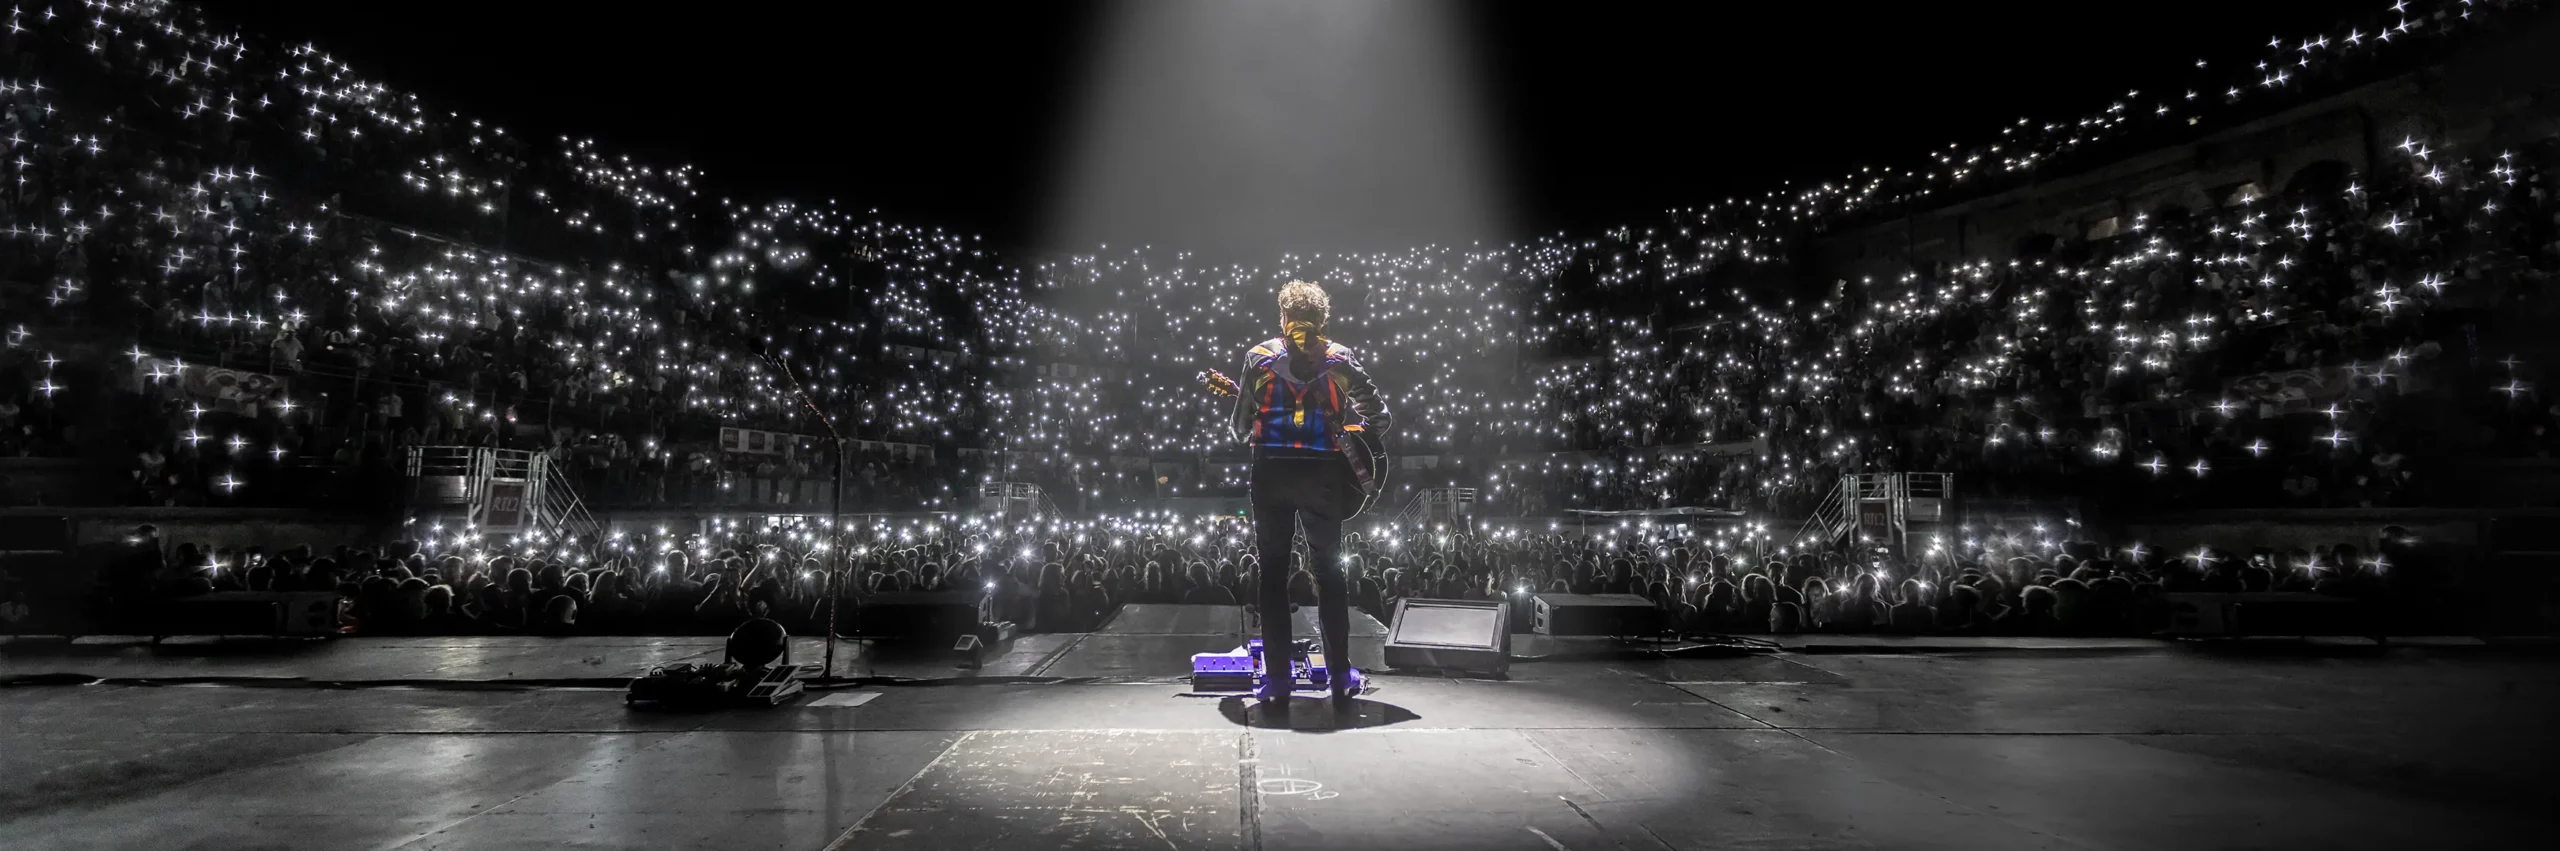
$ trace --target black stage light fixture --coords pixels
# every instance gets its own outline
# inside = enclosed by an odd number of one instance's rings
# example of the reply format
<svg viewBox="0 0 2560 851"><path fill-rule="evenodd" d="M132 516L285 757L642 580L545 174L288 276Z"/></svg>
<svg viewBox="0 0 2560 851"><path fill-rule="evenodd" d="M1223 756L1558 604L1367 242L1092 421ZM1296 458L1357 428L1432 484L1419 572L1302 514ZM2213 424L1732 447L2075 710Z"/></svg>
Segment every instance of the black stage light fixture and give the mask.
<svg viewBox="0 0 2560 851"><path fill-rule="evenodd" d="M1393 669L1425 668L1500 676L1508 671L1509 606L1502 601L1409 599L1399 599L1384 648L1384 661Z"/></svg>
<svg viewBox="0 0 2560 851"><path fill-rule="evenodd" d="M726 645L727 660L751 667L767 667L787 658L789 637L786 629L778 622L765 618L751 618L733 631Z"/></svg>

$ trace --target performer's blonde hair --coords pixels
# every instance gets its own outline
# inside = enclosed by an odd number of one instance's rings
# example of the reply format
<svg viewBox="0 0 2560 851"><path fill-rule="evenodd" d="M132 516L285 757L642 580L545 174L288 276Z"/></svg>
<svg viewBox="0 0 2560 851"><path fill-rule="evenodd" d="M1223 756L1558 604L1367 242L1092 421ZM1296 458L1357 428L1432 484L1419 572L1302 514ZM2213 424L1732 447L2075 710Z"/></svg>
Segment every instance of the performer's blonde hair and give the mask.
<svg viewBox="0 0 2560 851"><path fill-rule="evenodd" d="M1280 288L1278 295L1278 302L1284 326L1302 322L1311 323L1320 330L1329 320L1330 303L1327 294L1316 284L1304 281L1292 280Z"/></svg>

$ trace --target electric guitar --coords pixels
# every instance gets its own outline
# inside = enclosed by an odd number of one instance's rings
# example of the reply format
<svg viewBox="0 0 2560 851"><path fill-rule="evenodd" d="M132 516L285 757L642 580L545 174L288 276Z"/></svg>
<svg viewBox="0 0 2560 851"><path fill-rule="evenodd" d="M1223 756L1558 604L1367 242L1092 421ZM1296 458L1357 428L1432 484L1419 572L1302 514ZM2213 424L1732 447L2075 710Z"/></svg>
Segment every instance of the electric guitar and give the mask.
<svg viewBox="0 0 2560 851"><path fill-rule="evenodd" d="M1359 502L1345 519L1358 516L1373 507L1383 493L1387 482L1390 460L1380 439L1355 424L1343 426L1338 434L1338 450L1349 463L1360 494ZM1235 381L1215 370L1207 370L1198 377L1210 392L1217 397L1231 399L1240 395L1241 391Z"/></svg>

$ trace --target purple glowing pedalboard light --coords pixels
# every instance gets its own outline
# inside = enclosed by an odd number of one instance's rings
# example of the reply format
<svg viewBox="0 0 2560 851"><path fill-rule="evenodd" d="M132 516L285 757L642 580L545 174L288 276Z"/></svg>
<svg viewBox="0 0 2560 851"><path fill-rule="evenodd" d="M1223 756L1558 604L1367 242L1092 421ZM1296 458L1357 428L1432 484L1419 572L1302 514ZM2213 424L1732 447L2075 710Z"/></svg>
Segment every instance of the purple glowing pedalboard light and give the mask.
<svg viewBox="0 0 2560 851"><path fill-rule="evenodd" d="M1245 645L1230 651L1193 654L1192 690L1196 692L1252 692L1257 690L1264 672L1262 639L1249 639ZM1292 691L1329 691L1329 673L1315 639L1303 639L1294 642L1288 667ZM1363 690L1365 676L1354 668L1348 675L1348 692L1356 693Z"/></svg>

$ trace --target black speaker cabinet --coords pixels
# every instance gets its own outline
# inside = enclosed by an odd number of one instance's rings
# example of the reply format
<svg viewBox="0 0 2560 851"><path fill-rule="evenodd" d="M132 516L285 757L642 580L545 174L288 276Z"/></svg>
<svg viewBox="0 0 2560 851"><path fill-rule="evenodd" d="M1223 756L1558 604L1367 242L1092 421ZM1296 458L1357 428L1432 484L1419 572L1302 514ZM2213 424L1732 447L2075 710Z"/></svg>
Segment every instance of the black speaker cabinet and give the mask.
<svg viewBox="0 0 2560 851"><path fill-rule="evenodd" d="M839 634L878 638L920 640L940 646L947 645L962 635L978 632L982 624L993 622L991 594L983 591L963 590L931 592L894 592L874 594L863 599L852 609L853 619L838 626Z"/></svg>
<svg viewBox="0 0 2560 851"><path fill-rule="evenodd" d="M1509 608L1503 601L1409 599L1398 600L1384 650L1384 660L1391 669L1427 668L1495 675L1506 673L1508 665Z"/></svg>
<svg viewBox="0 0 2560 851"><path fill-rule="evenodd" d="M1534 595L1534 633L1551 636L1649 636L1659 629L1659 613L1650 599L1630 594L1603 594L1589 595L1550 593Z"/></svg>

